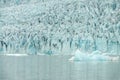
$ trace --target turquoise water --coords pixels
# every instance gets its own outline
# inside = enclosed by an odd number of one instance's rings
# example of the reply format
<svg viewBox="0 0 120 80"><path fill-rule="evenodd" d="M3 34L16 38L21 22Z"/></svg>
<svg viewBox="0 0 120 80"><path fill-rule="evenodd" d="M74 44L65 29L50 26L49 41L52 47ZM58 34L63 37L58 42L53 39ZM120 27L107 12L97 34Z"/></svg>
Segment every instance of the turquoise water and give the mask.
<svg viewBox="0 0 120 80"><path fill-rule="evenodd" d="M61 55L49 56L46 55L42 56L31 55L29 56L16 57L14 56L0 56L0 80L120 80L120 63L119 61L115 62L80 62L69 62L68 59L72 56L59 56Z"/></svg>

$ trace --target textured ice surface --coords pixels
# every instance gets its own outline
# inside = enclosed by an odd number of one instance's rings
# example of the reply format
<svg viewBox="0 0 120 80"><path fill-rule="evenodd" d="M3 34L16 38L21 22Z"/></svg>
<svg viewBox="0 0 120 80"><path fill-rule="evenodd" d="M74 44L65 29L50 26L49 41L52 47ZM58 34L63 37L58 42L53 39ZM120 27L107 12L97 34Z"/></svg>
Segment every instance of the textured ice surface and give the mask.
<svg viewBox="0 0 120 80"><path fill-rule="evenodd" d="M48 54L70 54L78 49L80 49L88 53L98 50L105 53L111 53L117 55L120 53L120 4L120 0L0 0L0 52L1 54L6 53L16 53L37 54L43 53Z"/></svg>

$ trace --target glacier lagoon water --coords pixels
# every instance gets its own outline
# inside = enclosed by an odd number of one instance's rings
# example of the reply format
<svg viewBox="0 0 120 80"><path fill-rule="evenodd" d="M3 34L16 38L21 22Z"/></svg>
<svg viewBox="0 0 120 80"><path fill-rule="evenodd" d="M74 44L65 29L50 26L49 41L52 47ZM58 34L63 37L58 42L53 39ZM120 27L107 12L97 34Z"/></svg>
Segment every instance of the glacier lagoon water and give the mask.
<svg viewBox="0 0 120 80"><path fill-rule="evenodd" d="M52 1L44 0L13 0L0 0L0 5L1 3L0 10L0 53L3 54L11 54L9 53L16 54L24 53L27 54L58 54L70 54L78 49L81 49L85 51L90 53L93 51L97 50L101 51L105 53L113 53L111 54L119 55L120 51L120 23L119 19L120 15L119 16L120 10L120 1L118 0L115 1L113 0L106 1L102 0L101 1L97 0L85 1L87 0L71 0L67 1L59 0L61 1L55 0L57 1L50 0ZM50 4L52 3L53 5Z"/></svg>
<svg viewBox="0 0 120 80"><path fill-rule="evenodd" d="M54 56L43 56L31 55L33 56L15 57L11 57L13 56L7 57L9 56L0 56L0 80L120 80L120 63L119 61L115 62L108 61L106 62L95 62L97 61L90 62L70 62L69 63L68 58L72 57L67 55L66 56L62 56L58 55Z"/></svg>

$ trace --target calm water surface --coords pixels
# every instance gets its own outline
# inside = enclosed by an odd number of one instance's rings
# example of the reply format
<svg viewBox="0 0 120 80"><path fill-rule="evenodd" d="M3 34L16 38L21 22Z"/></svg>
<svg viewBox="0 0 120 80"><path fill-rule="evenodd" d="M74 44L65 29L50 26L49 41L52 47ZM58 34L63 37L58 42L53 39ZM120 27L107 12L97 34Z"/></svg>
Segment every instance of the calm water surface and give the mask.
<svg viewBox="0 0 120 80"><path fill-rule="evenodd" d="M34 56L30 55L30 56L17 57L11 56L0 56L0 80L120 80L120 62L70 62L67 60L71 57L69 56L57 56L59 55L53 56Z"/></svg>

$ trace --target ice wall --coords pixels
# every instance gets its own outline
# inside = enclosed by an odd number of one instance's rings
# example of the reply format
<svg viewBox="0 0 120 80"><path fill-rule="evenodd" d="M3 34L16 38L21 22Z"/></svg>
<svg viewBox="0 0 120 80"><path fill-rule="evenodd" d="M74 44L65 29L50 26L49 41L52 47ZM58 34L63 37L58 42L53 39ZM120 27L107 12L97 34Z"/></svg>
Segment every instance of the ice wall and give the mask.
<svg viewBox="0 0 120 80"><path fill-rule="evenodd" d="M2 4L1 8L0 9L0 53L19 53L38 54L43 53L50 54L54 53L65 54L69 54L76 50L77 49L81 48L83 51L87 52L91 52L97 50L99 50L103 52L112 52L118 54L120 53L120 1L118 0L87 0L65 0L67 1L59 0L53 0L49 1L45 0L13 0L15 1L9 0L0 0L0 4ZM6 5L7 3L13 5ZM17 3L15 2L18 1Z"/></svg>
<svg viewBox="0 0 120 80"><path fill-rule="evenodd" d="M41 2L42 3L50 0L0 0L0 7L7 7L11 6L24 4L35 3Z"/></svg>

